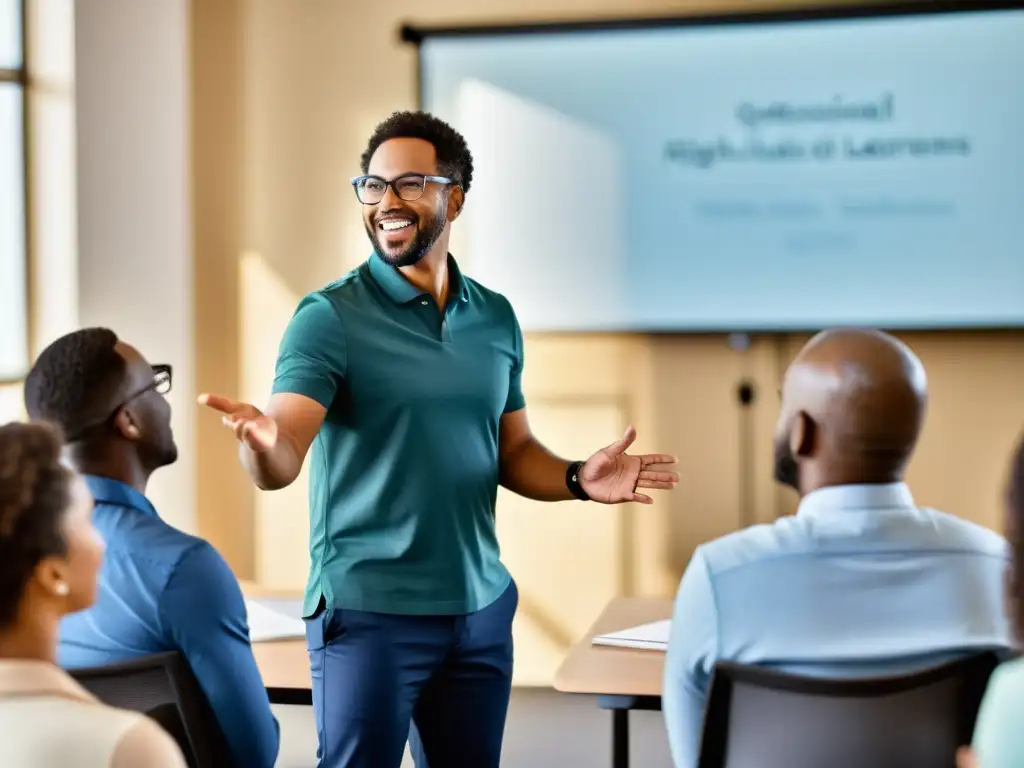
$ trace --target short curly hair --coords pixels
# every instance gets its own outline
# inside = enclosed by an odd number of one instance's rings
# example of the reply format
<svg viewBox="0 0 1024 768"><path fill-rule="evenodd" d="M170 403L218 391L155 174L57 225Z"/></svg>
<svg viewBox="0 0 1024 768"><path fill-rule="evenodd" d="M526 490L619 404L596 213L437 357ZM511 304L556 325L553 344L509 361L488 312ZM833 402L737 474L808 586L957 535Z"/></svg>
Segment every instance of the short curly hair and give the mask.
<svg viewBox="0 0 1024 768"><path fill-rule="evenodd" d="M446 176L468 193L473 179L473 159L465 138L447 123L428 113L420 111L397 111L376 127L361 158L362 173L367 173L372 156L384 141L399 138L414 138L429 142L435 148L439 174Z"/></svg>
<svg viewBox="0 0 1024 768"><path fill-rule="evenodd" d="M58 426L69 440L81 438L83 430L107 418L127 374L127 364L116 348L118 337L111 329L94 327L75 331L57 339L41 353L26 378L24 394L26 409L31 419L48 421Z"/></svg>
<svg viewBox="0 0 1024 768"><path fill-rule="evenodd" d="M1010 476L1007 497L1007 531L1010 541L1012 553L1012 561L1009 584L1009 601L1013 614L1012 618L1018 638L1024 640L1024 436L1022 436L1011 463Z"/></svg>
<svg viewBox="0 0 1024 768"><path fill-rule="evenodd" d="M0 627L8 627L15 621L23 591L37 565L43 558L66 553L66 542L63 530L63 517L70 504L73 472L61 462L62 437L54 427L40 423L27 424L15 422L0 427Z"/></svg>

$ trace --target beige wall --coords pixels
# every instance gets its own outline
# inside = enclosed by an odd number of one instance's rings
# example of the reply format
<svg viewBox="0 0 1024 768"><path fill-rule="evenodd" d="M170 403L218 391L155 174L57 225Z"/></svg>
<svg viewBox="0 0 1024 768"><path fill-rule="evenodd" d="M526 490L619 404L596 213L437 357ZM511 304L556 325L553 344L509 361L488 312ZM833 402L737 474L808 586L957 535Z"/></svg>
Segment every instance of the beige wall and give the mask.
<svg viewBox="0 0 1024 768"><path fill-rule="evenodd" d="M722 5L641 0L527 0L358 3L335 0L222 0L217 3L193 3L193 184L195 216L197 389L218 388L263 402L267 394L278 337L299 296L350 269L368 253L358 208L347 182L374 122L414 103L414 50L396 42L399 22L444 23L680 12ZM769 520L794 508L792 495L771 483L771 444L779 376L803 338L757 338L746 352L733 351L720 336L537 336L527 340L526 387L534 430L557 451L576 457L615 439L630 420L640 429L638 448L669 450L679 455L682 482L671 498L659 498L654 507L612 509L576 503L544 506L501 494L498 515L504 557L520 583L523 601L516 629L518 684L547 684L568 643L580 635L606 600L616 593L671 593L694 545L753 520ZM987 525L998 526L998 491L1013 437L1024 423L1024 333L907 335L929 370L933 397L930 422L910 475L917 497ZM251 494L234 459L234 448L213 416L202 414L198 424L197 499L200 529L220 546L240 573L280 585L301 585L305 578L307 523L304 483L274 494ZM755 381L759 396L745 420L736 406L735 387L745 377ZM746 430L752 450L742 454L739 435Z"/></svg>
<svg viewBox="0 0 1024 768"><path fill-rule="evenodd" d="M170 399L176 438L182 448L177 465L155 474L148 492L165 518L189 531L195 529L195 423L193 282L202 274L193 275L191 207L189 189L189 94L188 1L91 0L75 4L74 65L77 178L77 320L83 326L109 326L153 361L174 364L176 373Z"/></svg>
<svg viewBox="0 0 1024 768"><path fill-rule="evenodd" d="M192 3L190 25L192 60L191 100L192 158L192 202L194 226L196 357L195 382L196 392L212 391L232 396L241 395L241 293L239 285L239 262L245 243L243 228L247 190L244 177L247 127L244 122L244 3L240 0ZM237 445L213 414L197 412L195 451L197 468L196 489L199 534L215 542L237 573L248 578L254 574L253 488L243 476L237 461Z"/></svg>

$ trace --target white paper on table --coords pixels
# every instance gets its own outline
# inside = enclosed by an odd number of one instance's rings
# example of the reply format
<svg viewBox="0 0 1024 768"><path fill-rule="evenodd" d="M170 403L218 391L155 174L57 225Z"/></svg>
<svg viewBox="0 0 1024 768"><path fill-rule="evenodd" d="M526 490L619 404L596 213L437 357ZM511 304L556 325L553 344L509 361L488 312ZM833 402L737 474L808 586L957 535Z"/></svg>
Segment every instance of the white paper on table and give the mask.
<svg viewBox="0 0 1024 768"><path fill-rule="evenodd" d="M246 599L251 642L257 642L275 640L298 639L305 639L305 626L303 620L272 609L255 600Z"/></svg>
<svg viewBox="0 0 1024 768"><path fill-rule="evenodd" d="M593 645L600 645L651 650L666 651L668 647L670 624L670 620L663 620L593 637Z"/></svg>

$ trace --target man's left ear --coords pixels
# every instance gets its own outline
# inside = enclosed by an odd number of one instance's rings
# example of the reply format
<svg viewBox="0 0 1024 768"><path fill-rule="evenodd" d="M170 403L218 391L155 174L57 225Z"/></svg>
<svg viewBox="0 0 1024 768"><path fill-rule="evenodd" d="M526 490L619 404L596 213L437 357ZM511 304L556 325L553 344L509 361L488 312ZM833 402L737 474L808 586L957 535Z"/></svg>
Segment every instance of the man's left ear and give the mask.
<svg viewBox="0 0 1024 768"><path fill-rule="evenodd" d="M116 426L124 437L131 441L137 441L142 435L135 418L128 406L125 406L120 409L115 417L114 422Z"/></svg>
<svg viewBox="0 0 1024 768"><path fill-rule="evenodd" d="M459 216L464 206L465 195L463 190L460 186L455 186L449 195L448 200L447 218L449 222L456 220Z"/></svg>
<svg viewBox="0 0 1024 768"><path fill-rule="evenodd" d="M790 449L793 456L797 458L806 458L812 455L815 449L815 443L817 439L817 426L813 419L805 411L799 411L794 421L792 430L790 434Z"/></svg>

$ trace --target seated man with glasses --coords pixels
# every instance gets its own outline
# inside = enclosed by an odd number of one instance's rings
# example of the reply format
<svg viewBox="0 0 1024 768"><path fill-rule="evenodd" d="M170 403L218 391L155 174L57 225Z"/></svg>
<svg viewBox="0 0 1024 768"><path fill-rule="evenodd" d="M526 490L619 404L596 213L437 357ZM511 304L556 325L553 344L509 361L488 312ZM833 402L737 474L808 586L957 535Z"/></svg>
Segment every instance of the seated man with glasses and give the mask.
<svg viewBox="0 0 1024 768"><path fill-rule="evenodd" d="M277 759L280 732L252 654L245 606L239 585L223 558L208 542L185 533L164 522L144 493L151 473L177 460L177 449L170 424L170 405L163 396L171 390L172 372L169 365L152 365L135 349L104 328L86 328L59 338L42 352L25 381L25 401L29 417L57 424L65 434L67 459L83 475L95 499L94 523L106 542L106 558L101 569L98 596L94 607L62 620L58 662L69 668L103 665L160 652L179 651L185 656L214 710L237 765L247 768L271 768Z"/></svg>

